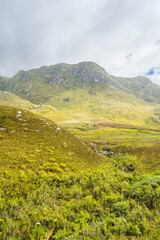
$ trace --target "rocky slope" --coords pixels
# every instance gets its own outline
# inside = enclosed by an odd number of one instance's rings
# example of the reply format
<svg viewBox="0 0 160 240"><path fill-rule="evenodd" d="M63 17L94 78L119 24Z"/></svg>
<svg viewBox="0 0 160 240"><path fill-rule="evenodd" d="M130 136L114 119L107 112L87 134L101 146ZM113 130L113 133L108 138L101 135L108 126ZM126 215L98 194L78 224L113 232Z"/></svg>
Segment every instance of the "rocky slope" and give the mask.
<svg viewBox="0 0 160 240"><path fill-rule="evenodd" d="M160 102L160 87L152 82L148 79L143 77L127 78L115 77L110 75L102 68L96 64L92 62L84 62L72 65L66 64L61 64L53 65L48 67L44 66L40 68L27 71L21 71L17 73L14 77L10 78L6 78L0 77L0 86L1 90L5 90L13 92L24 98L31 100L36 103L48 101L53 95L57 94L62 91L77 87L84 88L91 85L95 85L107 88L109 86L111 86L126 92L129 92L147 101L151 101Z"/></svg>

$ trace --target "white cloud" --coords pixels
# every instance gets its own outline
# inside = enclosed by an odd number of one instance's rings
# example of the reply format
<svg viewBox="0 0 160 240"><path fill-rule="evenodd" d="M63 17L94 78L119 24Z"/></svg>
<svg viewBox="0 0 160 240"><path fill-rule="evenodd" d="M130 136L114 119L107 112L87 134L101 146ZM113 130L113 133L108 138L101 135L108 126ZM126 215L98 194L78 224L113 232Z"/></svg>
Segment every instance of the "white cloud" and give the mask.
<svg viewBox="0 0 160 240"><path fill-rule="evenodd" d="M142 48L137 52L134 53L136 54L133 54L132 58L134 62L137 62L141 60L152 56L153 55L155 55L158 50L159 52L159 46L157 45L148 45L150 46L146 46Z"/></svg>
<svg viewBox="0 0 160 240"><path fill-rule="evenodd" d="M114 75L127 76L145 75L151 68L160 66L160 0L129 0L69 0L7 0L0 0L1 7L0 24L0 33L1 31L0 46L1 59L0 62L0 75L10 75L14 74L21 69L28 69L45 65L55 64L61 62L76 63L82 61L94 61L102 66L110 73ZM152 80L160 84L160 79L159 74L155 74L150 76Z"/></svg>

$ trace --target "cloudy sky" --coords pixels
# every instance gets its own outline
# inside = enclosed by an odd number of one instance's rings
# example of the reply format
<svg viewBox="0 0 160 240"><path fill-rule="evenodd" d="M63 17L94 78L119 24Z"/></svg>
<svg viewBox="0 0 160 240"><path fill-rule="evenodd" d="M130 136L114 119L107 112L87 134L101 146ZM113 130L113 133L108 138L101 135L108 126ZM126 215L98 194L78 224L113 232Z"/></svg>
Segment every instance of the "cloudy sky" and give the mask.
<svg viewBox="0 0 160 240"><path fill-rule="evenodd" d="M64 62L67 63L77 63L83 61L93 61L105 68L108 73L118 76L126 76L128 77L141 75L148 77L160 85L160 0L61 0L0 0L0 75L7 76L11 76L21 69L26 70L46 65L50 65Z"/></svg>

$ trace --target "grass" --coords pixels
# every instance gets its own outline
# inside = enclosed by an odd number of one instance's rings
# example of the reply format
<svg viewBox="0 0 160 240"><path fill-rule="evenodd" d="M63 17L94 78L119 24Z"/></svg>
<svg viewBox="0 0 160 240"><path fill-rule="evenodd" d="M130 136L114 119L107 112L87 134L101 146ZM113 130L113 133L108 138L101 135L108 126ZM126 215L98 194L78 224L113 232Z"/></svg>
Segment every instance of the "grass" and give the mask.
<svg viewBox="0 0 160 240"><path fill-rule="evenodd" d="M146 130L134 129L118 129L105 127L102 125L93 127L92 124L82 124L76 125L68 123L64 126L81 139L77 138L49 120L29 112L15 108L0 106L0 178L0 239L13 240L37 239L41 240L50 239L75 239L79 240L86 239L158 239L160 232L159 226L160 222L160 175L158 157L157 162L151 156L158 155L159 141L159 132ZM103 157L100 153L106 149L115 153L109 157ZM151 155L143 154L142 148L146 150L150 145ZM124 154L116 154L119 150ZM91 145L88 141L97 145Z"/></svg>
<svg viewBox="0 0 160 240"><path fill-rule="evenodd" d="M57 123L60 123L68 121L72 121L74 120L70 117L65 115L52 106L48 105L36 105L13 94L9 92L4 91L0 91L0 105L14 107L26 110L43 116Z"/></svg>
<svg viewBox="0 0 160 240"><path fill-rule="evenodd" d="M159 86L155 84L152 83L150 79L143 77L126 78L118 77L113 77L114 80L118 81L122 86L127 87L127 89L133 93L134 93L134 95L145 100L149 102L151 102L155 101L156 98L159 99L160 99L160 95ZM159 100L158 100L159 104L160 102Z"/></svg>
<svg viewBox="0 0 160 240"><path fill-rule="evenodd" d="M90 167L91 168L95 166L102 161L101 157L92 150L90 145L83 144L85 143L76 139L77 138L49 120L33 114L23 110L20 111L19 109L1 106L1 125L2 131L0 131L1 145L1 155L0 159L1 167L1 172L6 168L8 164L14 163L15 168L23 169L23 164L29 168L34 169L38 171L49 167L49 166L45 166L45 161L47 158L51 162L50 167L53 164L53 168L57 166L62 163L66 165L66 167L82 168L83 169Z"/></svg>
<svg viewBox="0 0 160 240"><path fill-rule="evenodd" d="M155 105L148 104L141 100L137 100L134 96L129 101L127 100L130 96L125 92L122 97L119 91L115 89L110 90L108 95L105 91L97 92L96 95L89 93L89 89L78 89L76 90L69 90L60 94L51 101L47 103L51 105L36 105L28 101L22 99L15 95L8 92L2 91L0 93L0 103L1 105L18 107L19 108L39 114L52 120L57 123L80 122L85 122L97 124L103 122L107 124L112 122L113 123L125 124L136 125L142 128L147 128L146 127L155 129L159 128L159 105L155 104ZM63 100L69 98L68 102Z"/></svg>
<svg viewBox="0 0 160 240"><path fill-rule="evenodd" d="M30 101L35 104L42 105L52 105L46 107L44 111L40 109L39 110L42 115L45 111L46 116L58 123L61 123L66 121L91 122L99 121L110 122L133 125L157 129L160 125L159 114L160 105L159 104L159 87L146 78L138 77L133 79L117 78L109 75L99 66L94 63L89 62L75 65L60 64L48 67L43 67L39 69L35 69L28 71L21 71L12 78L10 79L0 79L1 89L10 91L25 99ZM55 112L51 107L51 106L56 108L59 111Z"/></svg>
<svg viewBox="0 0 160 240"><path fill-rule="evenodd" d="M155 130L141 129L136 129L136 125L134 130L133 126L129 126L131 129L124 128L124 124L121 129L119 125L117 129L115 125L109 127L104 124L100 124L95 126L87 124L75 124L77 125L71 124L67 124L63 126L68 130L78 137L86 140L94 144L94 145L99 151L103 151L114 152L114 154L118 154L118 153L134 155L136 156L139 162L140 171L149 172L157 170L160 170L160 166L159 162L160 156L160 131Z"/></svg>
<svg viewBox="0 0 160 240"><path fill-rule="evenodd" d="M147 103L142 100L137 100L136 98L125 93L122 95L120 91L115 89L110 89L107 94L107 91L96 92L96 95L92 94L89 94L89 89L79 89L75 90L70 90L58 95L54 100L49 103L54 106L66 115L79 120L84 121L89 121L93 123L98 122L110 122L135 125L143 127L155 128L159 128L159 115L155 113L160 106L157 104L151 104ZM64 102L63 100L64 96L66 98L70 98L70 101Z"/></svg>
<svg viewBox="0 0 160 240"><path fill-rule="evenodd" d="M9 79L1 80L1 89L9 89L15 92L20 96L31 101L24 100L13 94L5 92L0 92L0 122L0 233L0 239L12 240L25 239L60 239L75 239L79 240L86 239L158 239L160 235L160 166L159 162L160 156L160 105L155 102L145 102L147 91L142 89L146 81L136 82L136 89L131 85L127 87L135 94L122 91L108 83L86 82L80 77L74 76L69 72L62 71L62 82L53 82L53 76L48 77L43 75L43 71L47 68L47 74L60 73L59 67L71 69L70 65L62 64L57 66L45 67L27 72L21 71L13 78L11 83ZM85 74L92 73L92 64L88 64L84 76L91 77ZM96 65L95 73L96 77L105 72ZM140 86L142 96L135 97L137 90ZM76 65L72 69L81 70L82 65ZM149 101L156 100L149 95ZM53 120L60 125L54 124L51 120ZM101 156L107 152L107 156ZM150 88L152 84L148 81Z"/></svg>

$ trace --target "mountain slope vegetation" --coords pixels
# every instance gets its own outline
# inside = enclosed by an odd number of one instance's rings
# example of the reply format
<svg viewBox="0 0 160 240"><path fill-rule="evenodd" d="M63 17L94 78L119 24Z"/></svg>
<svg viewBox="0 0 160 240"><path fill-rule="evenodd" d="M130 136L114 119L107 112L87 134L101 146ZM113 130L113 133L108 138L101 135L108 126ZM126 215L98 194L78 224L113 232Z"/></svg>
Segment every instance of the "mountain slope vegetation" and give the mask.
<svg viewBox="0 0 160 240"><path fill-rule="evenodd" d="M143 172L139 160L136 156L125 154L116 155L111 157L105 157L95 151L92 145L78 139L57 125L50 121L32 113L12 107L0 106L0 217L0 239L13 240L19 239L23 240L27 239L32 240L37 239L41 240L48 239L75 239L79 240L88 239L143 239L158 239L160 232L159 226L160 212L160 174L158 170L154 169L149 173Z"/></svg>
<svg viewBox="0 0 160 240"><path fill-rule="evenodd" d="M103 68L92 62L84 62L72 65L66 64L59 64L47 67L45 66L40 68L27 71L21 71L11 78L0 79L1 90L5 90L16 94L22 98L30 101L35 104L42 105L51 105L65 115L73 119L80 121L89 121L93 123L98 120L102 121L138 125L143 127L159 128L160 119L159 119L160 87L153 83L148 79L142 77L132 78L119 78L109 75Z"/></svg>
<svg viewBox="0 0 160 240"><path fill-rule="evenodd" d="M145 77L142 77L138 76L140 77L128 78L116 77L112 77L113 79L126 88L132 93L139 98L141 98L148 102L156 102L160 103L160 89L159 85L155 84L152 83L151 80Z"/></svg>
<svg viewBox="0 0 160 240"><path fill-rule="evenodd" d="M42 170L37 167L45 162L47 158L50 163L49 169L53 165L58 161L58 164L62 163L71 168L73 164L74 168L82 169L88 167L92 168L102 161L101 157L89 146L79 140L71 134L67 132L62 128L55 124L51 121L42 117L26 111L11 107L1 106L0 109L0 125L1 129L0 133L1 141L1 170L3 170L3 165L5 169L9 163L9 165L16 162L20 169L23 168L23 163L32 168L36 170Z"/></svg>
<svg viewBox="0 0 160 240"><path fill-rule="evenodd" d="M0 239L13 240L36 240L67 239L74 240L93 239L97 240L134 239L159 239L160 233L160 166L159 162L160 152L160 118L159 87L155 85L145 78L140 77L129 79L117 78L106 73L104 69L92 62L85 62L74 65L63 64L26 71L21 71L12 78L6 78L0 77L0 192ZM55 120L58 125L51 121Z"/></svg>
<svg viewBox="0 0 160 240"><path fill-rule="evenodd" d="M57 110L57 109L50 105L36 105L28 101L21 98L16 95L9 92L4 91L0 91L0 105L14 107L26 110L31 112L36 113L54 121L54 122L59 123L69 121L71 122L75 120L70 117L65 115L61 112Z"/></svg>
<svg viewBox="0 0 160 240"><path fill-rule="evenodd" d="M65 90L74 89L75 87L84 88L91 85L91 86L96 84L96 87L100 87L100 85L104 87L111 86L138 96L138 97L150 102L151 101L160 103L160 86L153 83L147 78L139 76L140 77L129 78L115 77L107 73L103 68L92 62L80 62L82 63L72 65L66 64L62 64L52 65L48 67L44 66L40 68L27 71L21 71L17 73L14 77L10 78L6 78L0 77L0 83L1 89L5 90L12 91L16 93L22 97L29 98L36 102L40 100L38 95L43 93L45 94L41 100L42 103L46 101L51 97L51 91L53 95L54 94L61 92ZM35 90L37 90L37 94L33 94ZM45 86L45 91L41 88Z"/></svg>

